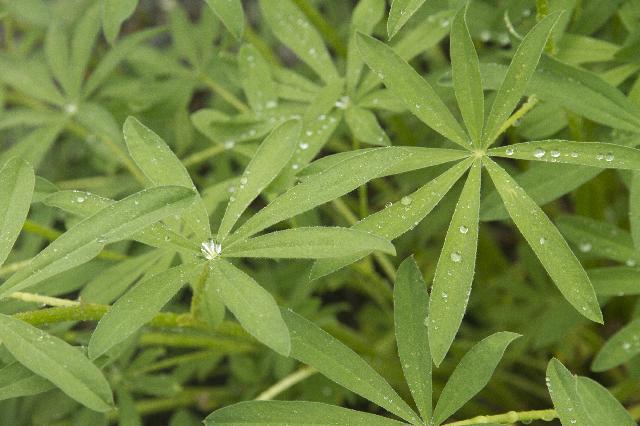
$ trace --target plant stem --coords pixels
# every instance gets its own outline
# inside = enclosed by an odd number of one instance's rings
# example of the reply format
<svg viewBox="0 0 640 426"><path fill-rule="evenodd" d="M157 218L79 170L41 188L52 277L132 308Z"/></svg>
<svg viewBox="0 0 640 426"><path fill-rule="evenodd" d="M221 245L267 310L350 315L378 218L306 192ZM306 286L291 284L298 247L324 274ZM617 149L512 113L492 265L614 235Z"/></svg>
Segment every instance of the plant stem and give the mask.
<svg viewBox="0 0 640 426"><path fill-rule="evenodd" d="M549 14L549 4L548 0L536 0L536 8L537 12L536 17L537 21L539 21L543 18ZM549 37L545 46L545 50L550 54L555 54L555 47L553 39L553 30L549 36Z"/></svg>
<svg viewBox="0 0 640 426"><path fill-rule="evenodd" d="M318 372L316 369L310 366L306 366L293 373L285 377L258 395L255 400L263 401L270 400L294 385Z"/></svg>
<svg viewBox="0 0 640 426"><path fill-rule="evenodd" d="M182 160L183 166L188 167L200 163L224 151L225 149L224 145L215 145L200 151L192 154Z"/></svg>
<svg viewBox="0 0 640 426"><path fill-rule="evenodd" d="M31 261L31 259L27 259L25 260L24 260L5 265L2 267L0 267L0 277L2 277L13 273L27 266Z"/></svg>
<svg viewBox="0 0 640 426"><path fill-rule="evenodd" d="M537 410L516 412L512 411L503 414L484 416L479 416L469 419L448 423L442 426L458 426L479 424L494 423L502 424L506 423L527 422L535 420L551 421L559 417L554 409L546 409L544 410Z"/></svg>
<svg viewBox="0 0 640 426"><path fill-rule="evenodd" d="M535 95L531 95L524 104L507 119L502 125L495 136L492 140L493 141L503 133L509 128L514 125L514 123L520 119L528 112L538 103L538 99Z"/></svg>
<svg viewBox="0 0 640 426"><path fill-rule="evenodd" d="M203 297L204 287L207 279L209 275L209 265L210 264L206 263L198 279L192 289L193 294L192 296L190 308L190 313L192 318L196 319L200 318L201 312L201 305L203 302Z"/></svg>
<svg viewBox="0 0 640 426"><path fill-rule="evenodd" d="M136 374L140 374L154 372L162 370L179 365L210 358L217 356L215 352L208 350L202 350L167 358L162 360L142 367L133 371Z"/></svg>
<svg viewBox="0 0 640 426"><path fill-rule="evenodd" d="M19 292L10 293L8 297L22 301L42 304L50 306L65 307L76 306L80 304L80 302L71 300L47 296L31 293Z"/></svg>
<svg viewBox="0 0 640 426"><path fill-rule="evenodd" d="M213 92L218 95L228 103L238 110L239 112L244 113L250 112L249 107L230 92L218 83L211 79L210 77L203 73L198 75L198 79L204 84Z"/></svg>
<svg viewBox="0 0 640 426"><path fill-rule="evenodd" d="M338 56L342 57L346 57L347 49L341 38L335 30L335 27L329 24L324 18L313 6L308 0L293 0L293 1L322 35L325 40L332 46Z"/></svg>

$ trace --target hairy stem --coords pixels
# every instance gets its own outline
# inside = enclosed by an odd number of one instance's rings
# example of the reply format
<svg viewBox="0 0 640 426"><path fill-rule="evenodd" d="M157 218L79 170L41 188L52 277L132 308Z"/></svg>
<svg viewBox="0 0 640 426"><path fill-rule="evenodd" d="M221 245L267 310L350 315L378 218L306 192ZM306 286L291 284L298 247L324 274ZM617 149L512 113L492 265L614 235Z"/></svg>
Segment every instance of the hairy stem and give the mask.
<svg viewBox="0 0 640 426"><path fill-rule="evenodd" d="M501 424L505 423L528 422L535 420L551 421L559 417L554 409L546 409L544 410L537 410L516 412L512 411L503 414L484 416L479 416L469 419L448 423L442 426L455 426L470 425L492 423L496 423Z"/></svg>
<svg viewBox="0 0 640 426"><path fill-rule="evenodd" d="M306 366L285 377L258 395L254 400L270 400L294 385L317 373L316 369L310 366Z"/></svg>

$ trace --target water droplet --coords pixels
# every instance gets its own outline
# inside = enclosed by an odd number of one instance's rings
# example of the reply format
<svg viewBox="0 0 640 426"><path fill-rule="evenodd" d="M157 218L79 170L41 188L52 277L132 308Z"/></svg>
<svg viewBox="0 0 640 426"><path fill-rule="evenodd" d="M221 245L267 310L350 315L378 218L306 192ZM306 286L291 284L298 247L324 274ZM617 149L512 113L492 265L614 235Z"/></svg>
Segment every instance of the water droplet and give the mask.
<svg viewBox="0 0 640 426"><path fill-rule="evenodd" d="M405 206L409 206L412 202L413 201L411 197L407 196L405 196L401 198L401 204Z"/></svg>
<svg viewBox="0 0 640 426"><path fill-rule="evenodd" d="M625 342L622 344L622 348L626 351L630 350L631 348L631 344L629 342Z"/></svg>
<svg viewBox="0 0 640 426"><path fill-rule="evenodd" d="M628 259L625 263L628 267L632 267L636 266L636 260L632 259Z"/></svg>
<svg viewBox="0 0 640 426"><path fill-rule="evenodd" d="M614 156L613 153L610 152L605 155L605 161L610 162L612 162L614 160Z"/></svg>
<svg viewBox="0 0 640 426"><path fill-rule="evenodd" d="M442 292L441 295L442 299L443 298L446 302L448 298L448 294L446 292Z"/></svg>
<svg viewBox="0 0 640 426"><path fill-rule="evenodd" d="M465 226L463 225L459 227L459 232L463 234L467 234L469 229Z"/></svg>
<svg viewBox="0 0 640 426"><path fill-rule="evenodd" d="M230 149L234 148L235 144L235 141L230 140L225 142L224 143L224 148L226 149Z"/></svg>
<svg viewBox="0 0 640 426"><path fill-rule="evenodd" d="M591 251L592 247L592 244L589 242L583 242L579 244L579 248L581 252L587 253L587 252Z"/></svg>
<svg viewBox="0 0 640 426"><path fill-rule="evenodd" d="M544 149L540 148L536 148L533 155L537 158L542 158L546 153L546 151Z"/></svg>
<svg viewBox="0 0 640 426"><path fill-rule="evenodd" d="M79 196L76 198L76 202L79 203L83 203L85 201L85 197L81 196Z"/></svg>
<svg viewBox="0 0 640 426"><path fill-rule="evenodd" d="M265 105L267 109L272 109L276 107L277 106L277 102L273 100L269 100L271 101L267 101Z"/></svg>
<svg viewBox="0 0 640 426"><path fill-rule="evenodd" d="M305 134L307 135L305 136L311 136L313 135L313 131L311 130L306 130Z"/></svg>
<svg viewBox="0 0 640 426"><path fill-rule="evenodd" d="M209 260L212 260L221 254L222 248L221 244L217 243L213 240L209 240L201 243L201 251L205 258Z"/></svg>
<svg viewBox="0 0 640 426"><path fill-rule="evenodd" d="M299 169L299 165L296 163L297 164L293 164L292 167L293 170L297 170Z"/></svg>
<svg viewBox="0 0 640 426"><path fill-rule="evenodd" d="M239 182L240 182L241 185L245 185L248 181L247 177L243 176L244 177L241 177Z"/></svg>
<svg viewBox="0 0 640 426"><path fill-rule="evenodd" d="M335 102L335 107L343 110L347 108L349 104L350 100L348 96L344 96L339 99L339 100Z"/></svg>
<svg viewBox="0 0 640 426"><path fill-rule="evenodd" d="M460 253L456 251L451 253L450 257L453 262L457 263L461 262L462 258L461 254Z"/></svg>
<svg viewBox="0 0 640 426"><path fill-rule="evenodd" d="M597 154L596 157L597 160L602 160L604 159L604 155L602 154Z"/></svg>
<svg viewBox="0 0 640 426"><path fill-rule="evenodd" d="M546 242L547 241L546 238L542 237L539 239L539 243L542 245L544 245Z"/></svg>
<svg viewBox="0 0 640 426"><path fill-rule="evenodd" d="M552 150L550 153L551 157L556 158L560 157L560 152L556 150Z"/></svg>
<svg viewBox="0 0 640 426"><path fill-rule="evenodd" d="M303 142L299 144L299 148L302 150L304 150L308 149L309 145L308 143L304 142Z"/></svg>
<svg viewBox="0 0 640 426"><path fill-rule="evenodd" d="M576 158L578 157L578 153L576 152L571 152L570 155L572 158Z"/></svg>
<svg viewBox="0 0 640 426"><path fill-rule="evenodd" d="M486 43L487 42L491 40L491 32L488 30L482 30L479 36L481 41Z"/></svg>
<svg viewBox="0 0 640 426"><path fill-rule="evenodd" d="M71 104L66 104L64 107L65 113L69 115L73 115L77 113L78 109L78 106L74 103L69 103Z"/></svg>
<svg viewBox="0 0 640 426"><path fill-rule="evenodd" d="M393 204L392 202L388 202L385 204L385 208L388 208L392 206Z"/></svg>
<svg viewBox="0 0 640 426"><path fill-rule="evenodd" d="M505 151L506 155L509 155L510 156L514 154L514 150L511 148L507 148Z"/></svg>

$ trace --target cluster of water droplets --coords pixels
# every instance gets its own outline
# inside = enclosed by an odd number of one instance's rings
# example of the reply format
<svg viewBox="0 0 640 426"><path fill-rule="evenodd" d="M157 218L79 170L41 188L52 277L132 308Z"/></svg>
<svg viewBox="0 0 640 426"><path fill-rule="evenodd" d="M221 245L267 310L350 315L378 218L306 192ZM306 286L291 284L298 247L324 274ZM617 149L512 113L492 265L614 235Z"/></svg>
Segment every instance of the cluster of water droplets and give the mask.
<svg viewBox="0 0 640 426"><path fill-rule="evenodd" d="M206 241L201 244L201 252L207 260L212 260L219 256L222 251L222 247L220 243L216 243L214 240L210 239L211 240Z"/></svg>

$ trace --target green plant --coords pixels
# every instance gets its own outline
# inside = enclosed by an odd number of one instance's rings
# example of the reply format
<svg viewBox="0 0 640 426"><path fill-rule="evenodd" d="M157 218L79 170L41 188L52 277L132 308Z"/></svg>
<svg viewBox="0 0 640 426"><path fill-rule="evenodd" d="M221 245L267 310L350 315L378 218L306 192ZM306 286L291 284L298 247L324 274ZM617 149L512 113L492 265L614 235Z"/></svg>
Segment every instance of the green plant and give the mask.
<svg viewBox="0 0 640 426"><path fill-rule="evenodd" d="M640 417L638 393L640 238L640 68L637 64L637 1L575 2L392 1L387 17L385 1L317 2L307 0L172 2L32 0L0 3L4 51L0 52L0 313L0 424L185 424L407 424L426 425L505 424L558 420L564 425L633 425ZM590 377L572 375L563 364Z"/></svg>

